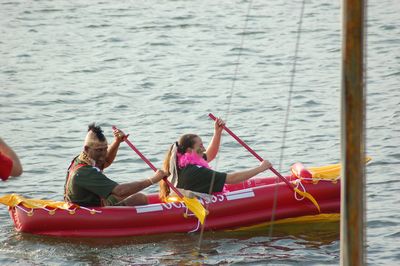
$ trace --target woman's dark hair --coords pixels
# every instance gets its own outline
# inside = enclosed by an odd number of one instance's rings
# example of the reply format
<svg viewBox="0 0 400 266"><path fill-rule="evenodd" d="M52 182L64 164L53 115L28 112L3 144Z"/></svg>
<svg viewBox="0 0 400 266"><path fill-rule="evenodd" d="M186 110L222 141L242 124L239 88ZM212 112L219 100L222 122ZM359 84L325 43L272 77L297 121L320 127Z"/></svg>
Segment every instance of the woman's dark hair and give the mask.
<svg viewBox="0 0 400 266"><path fill-rule="evenodd" d="M198 135L194 134L184 134L186 135L182 135L177 143L178 147L177 151L182 154L184 154L188 148L193 148L193 147L195 143L195 139L198 138Z"/></svg>
<svg viewBox="0 0 400 266"><path fill-rule="evenodd" d="M193 147L195 143L195 139L199 136L195 134L185 134L180 137L179 141L175 143L177 146L177 152L181 154L184 154L188 148L193 148ZM170 193L170 190L168 184L163 180L162 179L159 183L160 186L159 197L161 200L166 201L167 198ZM168 177L170 175L169 171L170 165L170 157L174 155L172 155L172 150L173 146L172 144L166 155L163 164L163 171L167 173ZM176 168L178 168L178 165L176 165Z"/></svg>
<svg viewBox="0 0 400 266"><path fill-rule="evenodd" d="M103 131L100 126L96 126L94 122L88 125L88 132L91 131L95 133L97 137L100 141L105 141L106 139L103 133Z"/></svg>

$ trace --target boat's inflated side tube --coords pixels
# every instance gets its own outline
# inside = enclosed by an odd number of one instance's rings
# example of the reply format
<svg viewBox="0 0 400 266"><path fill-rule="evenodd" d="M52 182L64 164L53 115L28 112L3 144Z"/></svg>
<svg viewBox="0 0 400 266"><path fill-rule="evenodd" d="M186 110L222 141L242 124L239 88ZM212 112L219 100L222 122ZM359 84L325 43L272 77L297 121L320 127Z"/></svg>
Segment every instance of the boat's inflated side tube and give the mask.
<svg viewBox="0 0 400 266"><path fill-rule="evenodd" d="M311 172L305 168L303 164L298 162L292 165L291 168L292 177L306 181L308 181L312 180L312 176L313 177Z"/></svg>

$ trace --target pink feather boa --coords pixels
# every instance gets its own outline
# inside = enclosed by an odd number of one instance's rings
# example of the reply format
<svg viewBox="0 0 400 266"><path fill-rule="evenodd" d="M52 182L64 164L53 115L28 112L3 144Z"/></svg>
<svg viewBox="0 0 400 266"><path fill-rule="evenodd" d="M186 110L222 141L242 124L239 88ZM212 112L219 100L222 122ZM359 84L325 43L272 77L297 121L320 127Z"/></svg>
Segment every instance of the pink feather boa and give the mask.
<svg viewBox="0 0 400 266"><path fill-rule="evenodd" d="M206 168L211 169L211 168L206 160L205 160L196 153L194 152L190 153L188 152L184 154L177 153L178 163L179 168L183 168L187 166L188 165L196 165L201 166Z"/></svg>

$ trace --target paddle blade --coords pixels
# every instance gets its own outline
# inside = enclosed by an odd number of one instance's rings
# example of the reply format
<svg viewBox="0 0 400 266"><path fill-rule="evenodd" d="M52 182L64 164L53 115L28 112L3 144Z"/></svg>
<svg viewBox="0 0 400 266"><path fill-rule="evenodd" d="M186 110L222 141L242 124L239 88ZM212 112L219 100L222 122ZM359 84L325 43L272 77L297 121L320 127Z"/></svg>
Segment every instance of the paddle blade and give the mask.
<svg viewBox="0 0 400 266"><path fill-rule="evenodd" d="M321 213L319 204L317 202L315 198L310 194L306 192L300 191L299 189L295 188L294 187L295 192L308 199L317 207L319 213Z"/></svg>
<svg viewBox="0 0 400 266"><path fill-rule="evenodd" d="M183 197L183 200L188 209L197 217L201 224L204 224L204 221L207 214L207 212L202 204L195 198L191 198Z"/></svg>

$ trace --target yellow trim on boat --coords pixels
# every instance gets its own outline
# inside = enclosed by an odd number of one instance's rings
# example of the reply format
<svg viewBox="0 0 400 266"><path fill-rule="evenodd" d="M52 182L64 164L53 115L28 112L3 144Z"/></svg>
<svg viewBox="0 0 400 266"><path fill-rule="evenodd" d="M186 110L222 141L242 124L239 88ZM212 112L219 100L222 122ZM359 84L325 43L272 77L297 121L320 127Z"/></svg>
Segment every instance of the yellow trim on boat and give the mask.
<svg viewBox="0 0 400 266"><path fill-rule="evenodd" d="M273 225L286 224L306 223L327 222L335 222L340 221L340 215L339 213L336 213L332 214L327 214L311 215L292 218L283 219L272 222L267 222L251 226L236 228L238 229L228 230L225 231L243 231L254 230L260 228L269 226L273 224Z"/></svg>
<svg viewBox="0 0 400 266"><path fill-rule="evenodd" d="M55 201L51 200L33 199L26 198L20 195L14 193L12 194L8 194L1 197L0 198L0 203L10 207L14 207L20 205L18 204L22 204L24 207L34 209L51 207L50 208L69 210L72 207L79 207L78 205L65 202Z"/></svg>
<svg viewBox="0 0 400 266"><path fill-rule="evenodd" d="M318 167L309 167L308 170L312 173L312 177L322 179L333 180L337 179L340 175L341 171L341 164L333 164L331 165L324 166ZM364 163L368 163L372 158L368 156L367 156Z"/></svg>

